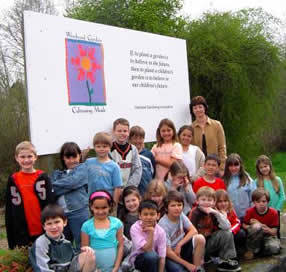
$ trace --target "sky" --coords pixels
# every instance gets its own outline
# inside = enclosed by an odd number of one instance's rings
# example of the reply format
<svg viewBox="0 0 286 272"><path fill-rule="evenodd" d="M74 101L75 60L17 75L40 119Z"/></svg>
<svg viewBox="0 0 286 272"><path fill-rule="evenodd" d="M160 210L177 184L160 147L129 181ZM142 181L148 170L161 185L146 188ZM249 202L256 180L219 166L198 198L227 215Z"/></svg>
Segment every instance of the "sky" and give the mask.
<svg viewBox="0 0 286 272"><path fill-rule="evenodd" d="M262 7L266 11L279 18L284 22L286 19L286 0L184 0L184 11L188 14L194 19L199 17L203 12L216 10L219 11L235 11L244 8L255 8Z"/></svg>
<svg viewBox="0 0 286 272"><path fill-rule="evenodd" d="M184 8L185 14L191 15L191 18L198 18L203 12L216 10L219 11L230 11L228 10L234 11L242 8L253 7L261 7L268 12L278 17L284 21L286 21L286 0L184 0ZM0 10L1 12L5 9L10 7L13 4L14 0L0 0ZM55 6L61 8L65 0L54 0Z"/></svg>

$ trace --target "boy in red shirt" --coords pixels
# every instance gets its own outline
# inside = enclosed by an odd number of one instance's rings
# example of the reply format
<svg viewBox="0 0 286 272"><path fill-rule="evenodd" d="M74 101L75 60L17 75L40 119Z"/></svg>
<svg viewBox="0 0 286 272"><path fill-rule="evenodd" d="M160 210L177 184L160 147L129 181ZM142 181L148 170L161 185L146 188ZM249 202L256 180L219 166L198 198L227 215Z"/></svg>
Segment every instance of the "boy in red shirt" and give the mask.
<svg viewBox="0 0 286 272"><path fill-rule="evenodd" d="M267 256L280 253L280 241L277 236L277 231L279 227L279 216L277 210L267 206L270 199L269 193L263 189L259 188L252 192L252 200L255 206L248 209L244 218L243 225L247 232L247 242L246 242L248 251L244 254L246 259L252 259L254 256L254 254L262 253L262 255Z"/></svg>
<svg viewBox="0 0 286 272"><path fill-rule="evenodd" d="M204 176L197 179L193 184L193 190L196 194L201 187L207 186L213 188L215 191L219 189L223 189L226 190L226 187L224 181L216 176L219 170L220 162L219 158L214 154L211 154L206 156L205 162L204 166L205 172Z"/></svg>
<svg viewBox="0 0 286 272"><path fill-rule="evenodd" d="M43 233L42 226L40 218L42 209L48 204L52 202L52 188L49 177L41 170L34 169L34 165L37 159L37 156L35 148L30 142L24 141L17 145L15 153L15 158L20 167L20 171L13 174L8 178L6 197L6 206L5 223L9 248L12 249L18 246L26 246L37 240L35 239Z"/></svg>

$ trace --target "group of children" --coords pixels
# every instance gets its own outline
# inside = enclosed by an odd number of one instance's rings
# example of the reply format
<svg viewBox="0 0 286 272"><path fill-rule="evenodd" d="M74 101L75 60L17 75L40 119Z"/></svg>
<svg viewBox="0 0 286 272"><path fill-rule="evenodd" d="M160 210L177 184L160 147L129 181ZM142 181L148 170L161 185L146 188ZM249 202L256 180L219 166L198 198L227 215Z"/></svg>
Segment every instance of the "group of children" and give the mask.
<svg viewBox="0 0 286 272"><path fill-rule="evenodd" d="M279 216L285 199L283 185L281 179L275 176L270 159L264 155L259 157L256 164L257 180L253 181L245 170L239 154L230 154L226 161L224 175L218 178L220 162L216 155L204 155L198 147L191 145L193 130L191 126L183 126L177 134L173 122L167 118L161 121L156 132L157 142L150 151L144 147L145 130L137 125L129 129L129 122L121 117L113 123L113 140L110 134L102 132L97 133L92 141L97 157L86 159L77 144L72 142L65 143L60 149L60 157L63 169L54 171L49 178L43 171L33 168L37 158L35 147L30 142L22 142L16 148L15 157L20 167L20 171L9 176L6 200L6 224L9 249L33 244L29 252L30 261L35 271L99 271L103 272L130 271L136 269L140 271L203 271L205 263L216 262L218 271L241 271L237 257L242 253L245 258L250 259L259 254L270 255L280 252L279 232L280 224Z"/></svg>

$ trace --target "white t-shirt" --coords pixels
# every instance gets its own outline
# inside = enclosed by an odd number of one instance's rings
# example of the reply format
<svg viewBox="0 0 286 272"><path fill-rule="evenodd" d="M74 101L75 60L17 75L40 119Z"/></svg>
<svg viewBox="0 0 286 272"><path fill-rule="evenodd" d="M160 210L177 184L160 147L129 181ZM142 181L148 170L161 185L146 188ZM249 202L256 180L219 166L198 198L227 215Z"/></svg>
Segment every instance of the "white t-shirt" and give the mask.
<svg viewBox="0 0 286 272"><path fill-rule="evenodd" d="M196 154L198 147L193 145L190 145L188 151L184 151L183 154L183 161L187 168L188 168L189 172L190 175L193 176L195 175L197 170L196 167L196 159L195 161Z"/></svg>

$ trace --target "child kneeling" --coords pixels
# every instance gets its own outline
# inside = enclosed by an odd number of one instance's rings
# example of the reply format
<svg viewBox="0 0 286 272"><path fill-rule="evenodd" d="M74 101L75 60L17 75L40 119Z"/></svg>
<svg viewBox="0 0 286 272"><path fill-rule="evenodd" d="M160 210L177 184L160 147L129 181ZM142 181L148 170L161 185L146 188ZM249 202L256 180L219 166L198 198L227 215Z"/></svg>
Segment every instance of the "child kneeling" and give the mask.
<svg viewBox="0 0 286 272"><path fill-rule="evenodd" d="M45 234L41 235L34 243L29 252L29 260L33 268L33 271L57 271L80 272L78 271L87 272L91 272L95 271L95 258L94 251L89 247L82 247L80 255L76 255L71 243L71 242L65 239L63 234L63 230L67 223L67 220L63 210L59 205L51 204L45 207L41 215L41 219Z"/></svg>
<svg viewBox="0 0 286 272"><path fill-rule="evenodd" d="M167 272L182 271L199 271L203 262L203 256L205 244L205 238L201 235L199 235L196 229L187 217L183 212L184 202L184 196L179 192L171 189L164 201L166 213L159 221L159 225L165 230L167 239L167 249L166 268Z"/></svg>
<svg viewBox="0 0 286 272"><path fill-rule="evenodd" d="M197 199L198 207L193 208L189 216L191 221L197 229L199 233L205 237L206 241L206 259L218 256L220 259L217 269L219 271L240 271L241 269L236 259L237 256L235 247L234 240L231 230L231 225L226 216L217 210L215 210L216 196L215 190L209 187L205 186L198 190L197 195Z"/></svg>
<svg viewBox="0 0 286 272"><path fill-rule="evenodd" d="M269 256L280 252L280 241L277 236L277 231L279 227L279 218L277 210L267 206L270 200L269 193L263 189L259 188L254 191L252 195L252 200L255 206L248 209L244 218L243 226L247 232L247 242L246 242L248 251L244 254L246 259L252 259L254 255L260 253L265 256Z"/></svg>
<svg viewBox="0 0 286 272"><path fill-rule="evenodd" d="M132 252L130 257L130 261L134 264L135 268L143 272L158 272L156 271L162 272L164 271L166 252L166 232L156 223L160 216L159 209L155 201L150 200L146 200L141 202L139 208L139 220L132 225L130 232L132 240Z"/></svg>

